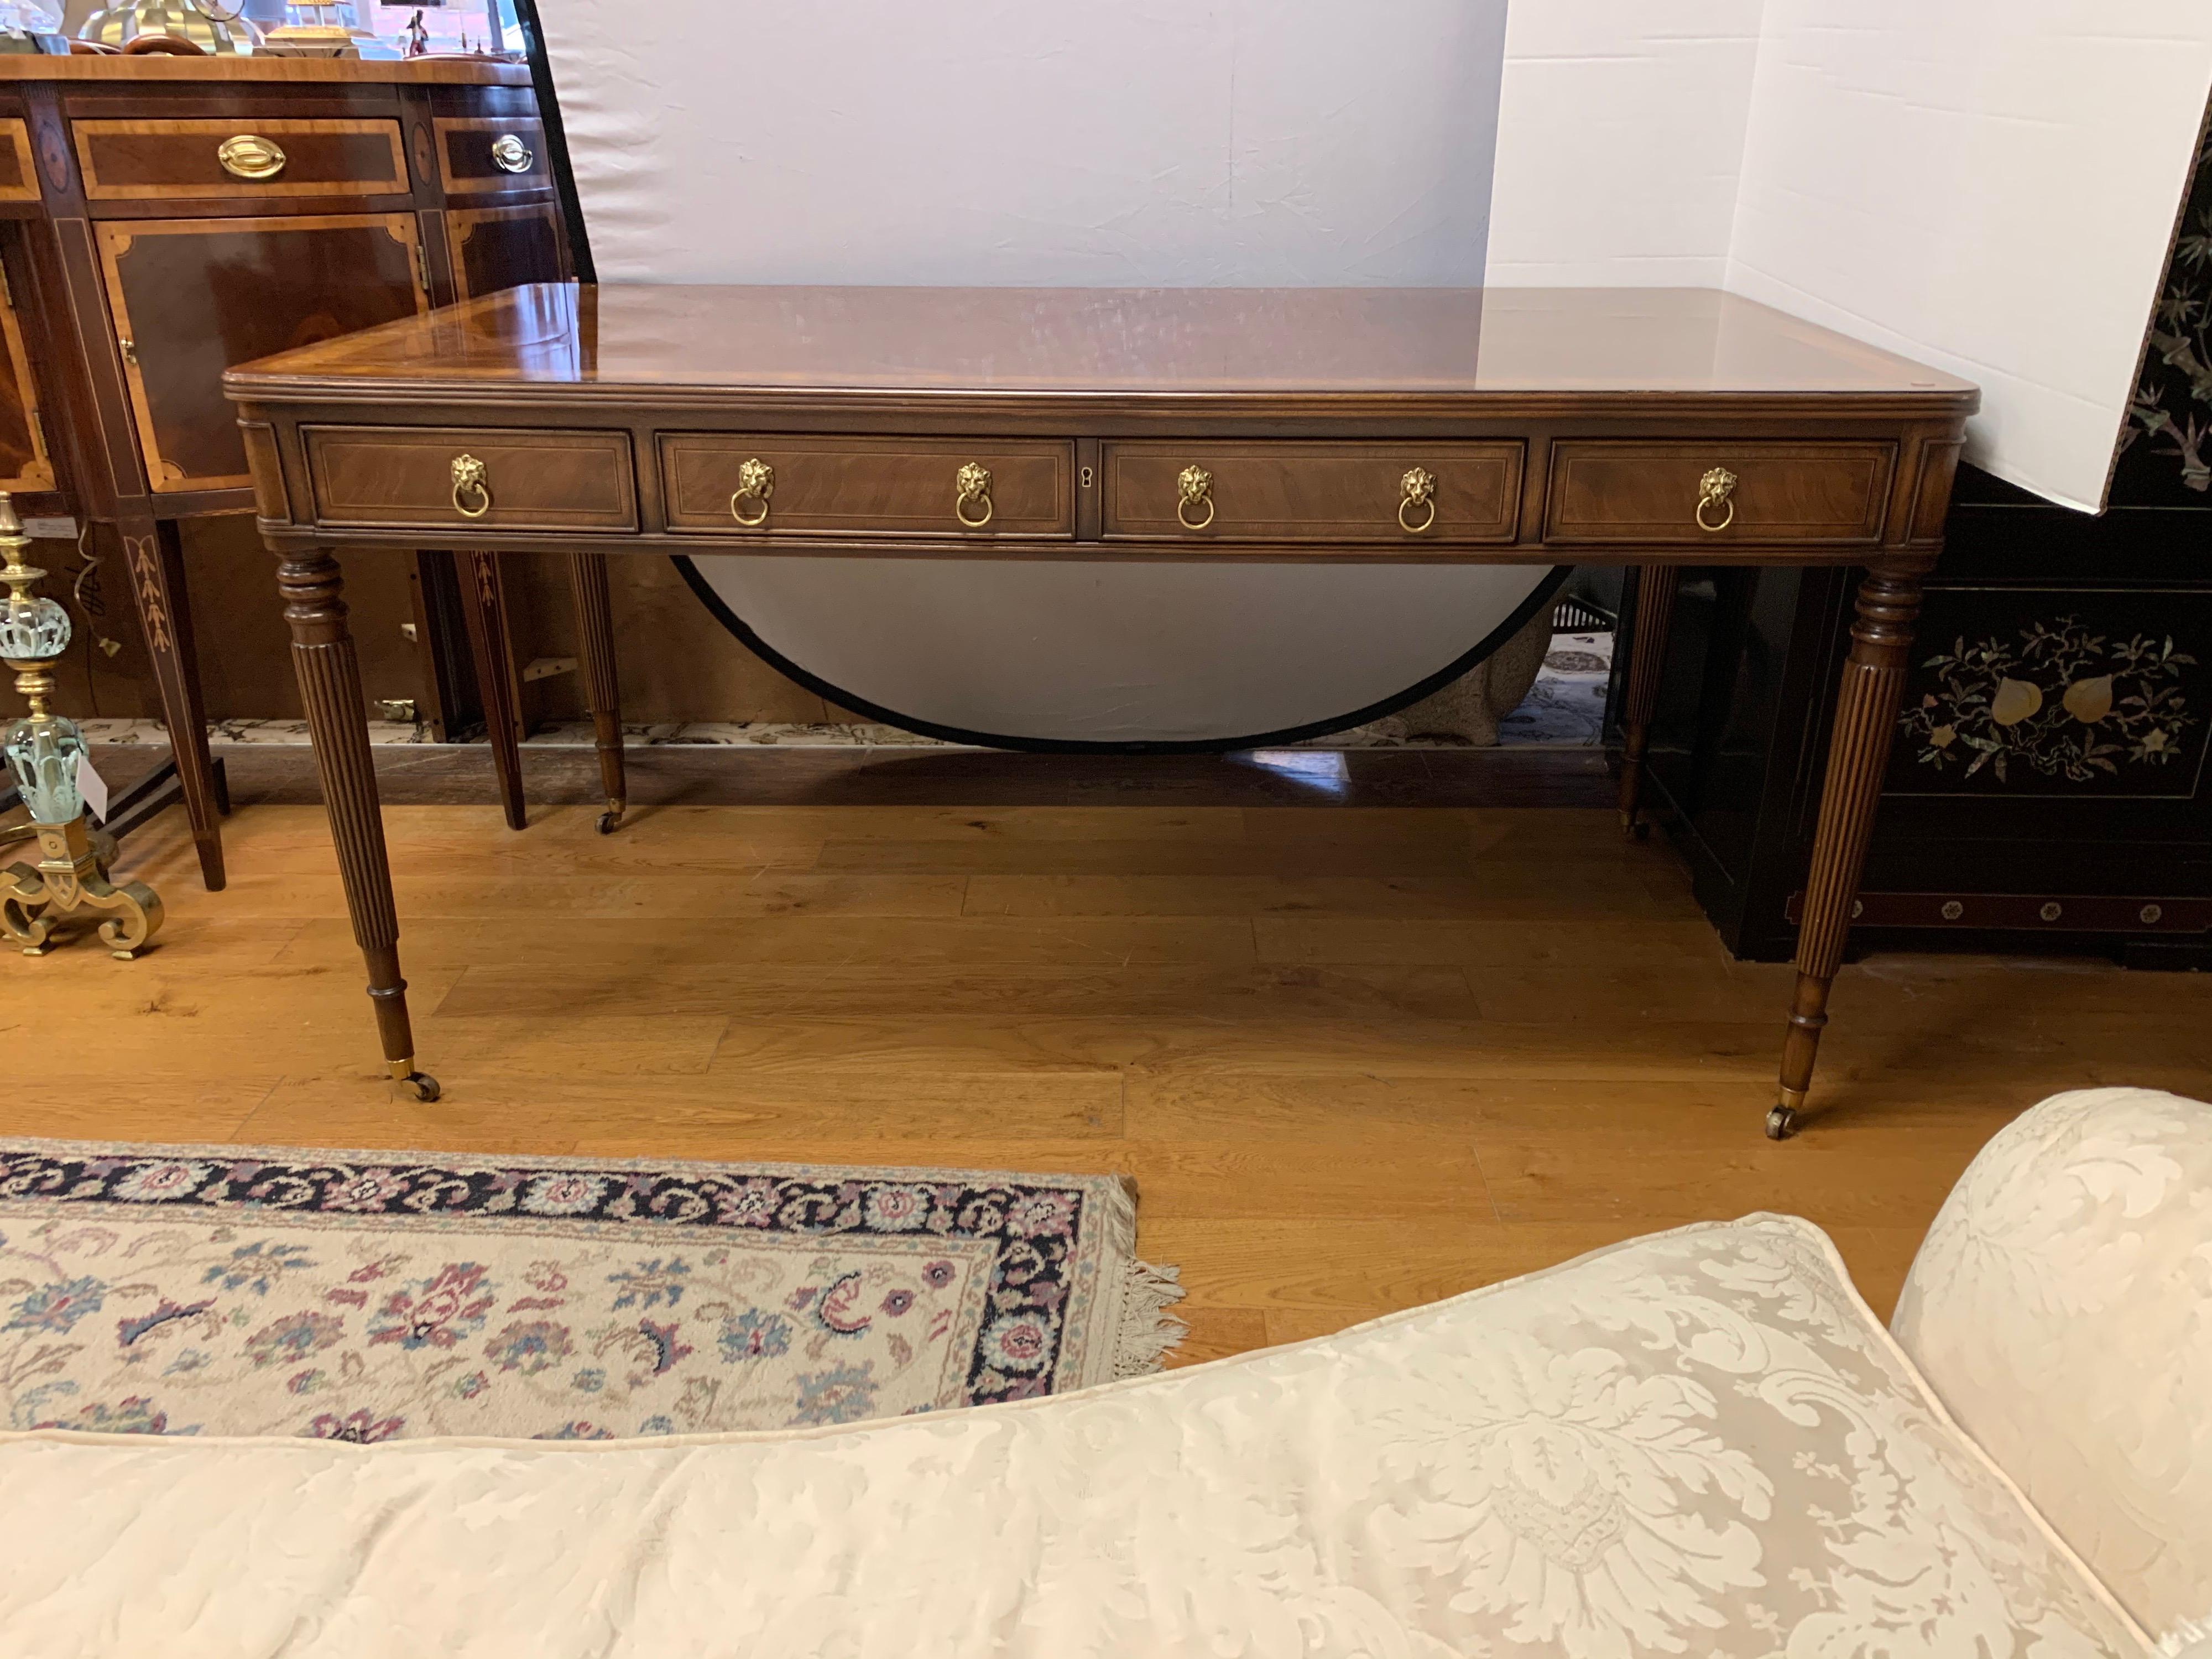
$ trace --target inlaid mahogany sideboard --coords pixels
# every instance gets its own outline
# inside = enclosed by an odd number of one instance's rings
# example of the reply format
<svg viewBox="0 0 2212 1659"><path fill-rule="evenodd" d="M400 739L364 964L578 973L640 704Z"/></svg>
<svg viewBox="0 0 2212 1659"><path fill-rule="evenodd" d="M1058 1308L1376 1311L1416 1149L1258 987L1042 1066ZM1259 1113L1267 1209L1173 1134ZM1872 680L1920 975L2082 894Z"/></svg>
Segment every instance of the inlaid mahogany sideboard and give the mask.
<svg viewBox="0 0 2212 1659"><path fill-rule="evenodd" d="M528 281L568 275L567 239L530 76L522 65L462 59L386 62L268 58L52 57L0 54L0 483L26 515L73 514L88 520L118 560L134 596L207 886L222 886L219 775L210 764L179 520L252 508L247 452L220 383L228 365ZM497 566L437 550L419 554L417 630L426 666L424 701L435 718L483 700L511 822L520 821L520 767L514 760L514 678Z"/></svg>
<svg viewBox="0 0 2212 1659"><path fill-rule="evenodd" d="M439 1091L417 1063L399 966L396 914L336 546L410 550L426 538L468 551L556 547L580 559L713 552L951 557L1864 566L1814 850L1771 1135L1790 1134L1804 1103L1850 920L1924 575L1935 563L1973 386L1736 297L1705 290L1150 290L606 287L530 285L259 362L226 375L252 461L262 532L273 550L345 888L391 1073L423 1100ZM1650 686L1632 697L1622 799L1631 826Z"/></svg>

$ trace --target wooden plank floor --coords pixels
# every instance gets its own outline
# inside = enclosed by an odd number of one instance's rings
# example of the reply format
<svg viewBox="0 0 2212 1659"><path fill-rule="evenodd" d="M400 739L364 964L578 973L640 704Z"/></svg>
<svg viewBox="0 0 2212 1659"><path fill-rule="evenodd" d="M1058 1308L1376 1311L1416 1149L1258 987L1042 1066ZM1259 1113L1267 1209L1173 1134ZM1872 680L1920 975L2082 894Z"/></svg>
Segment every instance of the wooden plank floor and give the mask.
<svg viewBox="0 0 2212 1659"><path fill-rule="evenodd" d="M2015 1112L2058 1088L2128 1081L2204 1092L2212 1068L2205 981L2081 961L1887 957L1845 969L1808 1129L1781 1146L1761 1138L1790 970L1730 962L1705 925L1666 847L1625 843L1602 810L1224 806L658 805L603 839L587 807L542 807L518 836L485 805L394 805L387 816L422 1058L446 1085L438 1105L396 1101L381 1079L369 1012L319 809L261 804L229 822L229 892L202 893L174 814L142 832L125 868L159 884L170 915L161 950L129 964L82 943L7 969L16 1083L0 1104L0 1133L1132 1172L1139 1182L1142 1252L1183 1269L1192 1360L1305 1336L1542 1266L1643 1231L1771 1207L1808 1215L1833 1233L1872 1303L1886 1314L1927 1221L1973 1150Z"/></svg>

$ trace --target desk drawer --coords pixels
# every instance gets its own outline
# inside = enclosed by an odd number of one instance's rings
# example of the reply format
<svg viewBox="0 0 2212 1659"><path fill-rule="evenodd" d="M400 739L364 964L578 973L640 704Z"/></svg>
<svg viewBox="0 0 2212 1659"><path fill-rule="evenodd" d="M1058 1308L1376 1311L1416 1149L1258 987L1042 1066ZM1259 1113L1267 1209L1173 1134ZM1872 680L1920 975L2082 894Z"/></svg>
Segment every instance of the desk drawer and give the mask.
<svg viewBox="0 0 2212 1659"><path fill-rule="evenodd" d="M319 523L330 526L514 529L632 530L638 525L629 434L611 432L310 427L304 433Z"/></svg>
<svg viewBox="0 0 2212 1659"><path fill-rule="evenodd" d="M1845 544L1876 542L1882 526L1895 455L1892 444L1659 443L1572 441L1553 445L1546 540L1555 544L1782 543Z"/></svg>
<svg viewBox="0 0 2212 1659"><path fill-rule="evenodd" d="M1073 532L1073 444L1051 441L869 439L866 437L669 434L659 439L669 526L672 531L774 536L997 538L1072 538Z"/></svg>
<svg viewBox="0 0 2212 1659"><path fill-rule="evenodd" d="M398 122L389 119L270 119L241 117L216 119L76 120L72 129L87 196L89 200L163 200L407 194L410 189Z"/></svg>
<svg viewBox="0 0 2212 1659"><path fill-rule="evenodd" d="M1437 442L1410 441L1378 442L1109 442L1103 448L1103 532L1108 538L1349 544L1501 543L1514 539L1518 520L1523 448L1520 442Z"/></svg>

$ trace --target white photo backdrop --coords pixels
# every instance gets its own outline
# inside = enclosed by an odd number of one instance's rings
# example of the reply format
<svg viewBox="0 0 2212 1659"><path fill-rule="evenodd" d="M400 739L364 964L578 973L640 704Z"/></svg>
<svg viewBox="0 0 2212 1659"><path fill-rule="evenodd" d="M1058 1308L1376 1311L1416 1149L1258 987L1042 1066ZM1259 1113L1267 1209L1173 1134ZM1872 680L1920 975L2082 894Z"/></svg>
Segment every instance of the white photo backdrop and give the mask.
<svg viewBox="0 0 2212 1659"><path fill-rule="evenodd" d="M1484 273L1505 0L1395 0L1387 8L1322 0L1101 0L1077 8L1018 0L826 0L806 5L670 0L539 0L541 21L598 276L602 281L1186 286L1480 285ZM848 698L927 727L1043 741L1220 743L1339 721L1473 659L1536 602L1550 568L874 561L719 556L693 561L712 601L776 657Z"/></svg>

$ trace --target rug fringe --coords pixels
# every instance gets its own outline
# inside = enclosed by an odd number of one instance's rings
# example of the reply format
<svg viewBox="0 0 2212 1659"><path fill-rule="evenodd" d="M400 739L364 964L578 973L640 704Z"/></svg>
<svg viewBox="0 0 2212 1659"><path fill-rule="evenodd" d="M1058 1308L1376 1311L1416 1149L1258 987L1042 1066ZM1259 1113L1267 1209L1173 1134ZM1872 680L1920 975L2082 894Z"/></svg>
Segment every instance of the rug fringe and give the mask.
<svg viewBox="0 0 2212 1659"><path fill-rule="evenodd" d="M1188 1324L1166 1310L1187 1293L1179 1282L1178 1267L1159 1267L1131 1258L1127 1265L1123 1290L1121 1321L1115 1340L1113 1375L1117 1380L1141 1376L1161 1370L1170 1352L1188 1335Z"/></svg>

